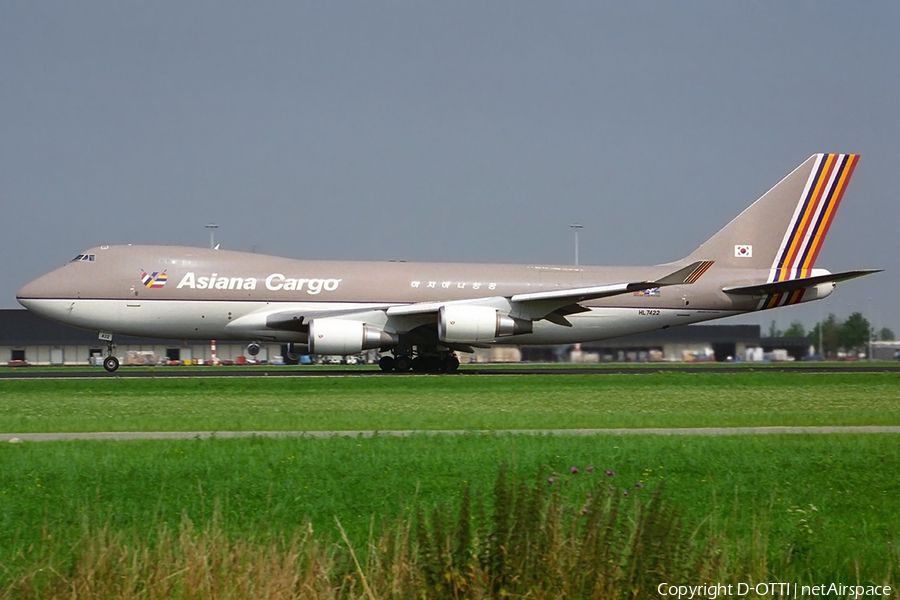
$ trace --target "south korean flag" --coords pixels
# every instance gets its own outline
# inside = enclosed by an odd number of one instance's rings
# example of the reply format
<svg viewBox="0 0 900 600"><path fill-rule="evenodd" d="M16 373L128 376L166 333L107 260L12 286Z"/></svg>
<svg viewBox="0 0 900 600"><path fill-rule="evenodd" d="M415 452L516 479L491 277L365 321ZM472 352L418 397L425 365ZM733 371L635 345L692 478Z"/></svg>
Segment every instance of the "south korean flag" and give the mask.
<svg viewBox="0 0 900 600"><path fill-rule="evenodd" d="M752 245L734 245L734 256L740 258L752 258Z"/></svg>

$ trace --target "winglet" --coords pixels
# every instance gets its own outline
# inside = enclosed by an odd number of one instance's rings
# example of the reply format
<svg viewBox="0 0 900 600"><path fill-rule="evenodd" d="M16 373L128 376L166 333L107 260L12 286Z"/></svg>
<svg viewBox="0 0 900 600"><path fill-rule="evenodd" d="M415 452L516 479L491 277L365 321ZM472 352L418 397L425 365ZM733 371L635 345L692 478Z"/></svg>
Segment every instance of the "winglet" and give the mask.
<svg viewBox="0 0 900 600"><path fill-rule="evenodd" d="M661 278L653 282L654 285L659 286L690 284L695 282L713 265L715 261L704 260L694 262L687 266Z"/></svg>

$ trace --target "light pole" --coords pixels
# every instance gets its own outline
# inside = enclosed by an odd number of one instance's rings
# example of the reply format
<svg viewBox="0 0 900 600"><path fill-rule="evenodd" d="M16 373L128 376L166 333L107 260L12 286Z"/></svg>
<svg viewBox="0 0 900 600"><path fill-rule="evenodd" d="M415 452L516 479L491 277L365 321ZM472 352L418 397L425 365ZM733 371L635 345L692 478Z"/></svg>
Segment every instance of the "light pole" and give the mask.
<svg viewBox="0 0 900 600"><path fill-rule="evenodd" d="M205 228L210 230L210 248L213 249L215 248L214 237L214 232L219 226L216 224L206 224Z"/></svg>
<svg viewBox="0 0 900 600"><path fill-rule="evenodd" d="M575 251L575 265L578 266L579 264L579 230L584 227L580 224L571 224L570 227L574 231Z"/></svg>
<svg viewBox="0 0 900 600"><path fill-rule="evenodd" d="M819 327L818 352L819 360L821 361L825 360L824 356L823 345L824 330L825 316L825 307L826 303L822 302L820 306L820 316Z"/></svg>
<svg viewBox="0 0 900 600"><path fill-rule="evenodd" d="M873 346L874 322L874 317L872 311L872 299L870 296L868 299L868 309L870 312L870 316L873 320L873 321L869 323L868 330L868 349L867 353L869 362L873 360L872 354L873 352Z"/></svg>

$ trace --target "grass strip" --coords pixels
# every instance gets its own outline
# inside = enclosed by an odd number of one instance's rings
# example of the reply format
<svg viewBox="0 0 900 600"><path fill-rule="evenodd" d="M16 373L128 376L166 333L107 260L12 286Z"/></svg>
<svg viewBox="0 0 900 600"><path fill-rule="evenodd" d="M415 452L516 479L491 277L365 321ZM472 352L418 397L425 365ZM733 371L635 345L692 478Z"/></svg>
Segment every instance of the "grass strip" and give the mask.
<svg viewBox="0 0 900 600"><path fill-rule="evenodd" d="M175 532L187 518L201 530L215 525L233 539L259 540L302 532L309 522L324 541L339 541L334 518L338 518L353 544L364 547L372 525L445 506L459 507L461 488L470 487L474 497L490 498L499 465L506 462L515 476L582 496L600 488L628 498L665 487L665 497L691 523L714 523L713 530L737 542L751 540L763 532L771 559L789 552L817 577L879 578L888 564L900 569L896 560L900 537L900 515L895 506L900 493L900 450L893 435L791 436L696 438L466 435L442 437L415 436L411 438L249 439L21 444L0 446L0 559L9 578L45 560L48 547L77 547L87 531L110 531L130 541L153 544L162 527Z"/></svg>
<svg viewBox="0 0 900 600"><path fill-rule="evenodd" d="M810 562L805 542L771 550L766 525L758 522L747 543L735 539L714 517L697 526L684 518L659 489L647 495L625 495L601 485L584 492L556 484L555 480L528 482L501 466L488 505L463 484L457 506L438 506L427 516L420 503L414 513L373 525L365 544L356 549L336 516L343 545L327 541L308 524L293 533L253 539L227 533L217 519L200 529L186 516L177 531L160 525L153 542L133 540L106 527L86 531L74 547L68 548L51 539L46 557L5 586L6 595L25 598L139 598L146 600L177 598L421 598L659 598L660 589L687 594L686 583L698 597L739 596L791 596L804 581L818 581L820 566ZM871 573L856 571L850 595L887 596L897 587L892 565L898 556L889 554ZM746 582L780 582L763 584L764 592Z"/></svg>
<svg viewBox="0 0 900 600"><path fill-rule="evenodd" d="M556 429L595 428L900 425L900 373L840 373L836 374L751 372L743 373L662 373L642 375L537 375L490 377L430 377L174 379L0 380L0 433L113 431L439 430Z"/></svg>

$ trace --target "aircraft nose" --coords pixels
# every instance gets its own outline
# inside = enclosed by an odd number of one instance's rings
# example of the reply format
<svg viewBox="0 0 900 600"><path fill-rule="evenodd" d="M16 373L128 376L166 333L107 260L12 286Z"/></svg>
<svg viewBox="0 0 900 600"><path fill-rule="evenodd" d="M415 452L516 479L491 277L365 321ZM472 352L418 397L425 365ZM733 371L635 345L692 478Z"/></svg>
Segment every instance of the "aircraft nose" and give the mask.
<svg viewBox="0 0 900 600"><path fill-rule="evenodd" d="M45 275L28 283L17 292L16 298L19 303L26 308L33 309L36 301L53 297L53 286L47 275Z"/></svg>

